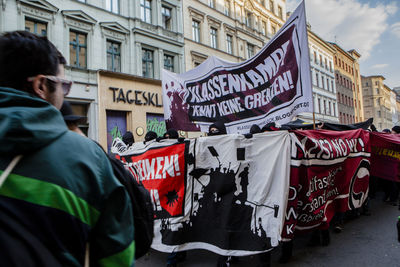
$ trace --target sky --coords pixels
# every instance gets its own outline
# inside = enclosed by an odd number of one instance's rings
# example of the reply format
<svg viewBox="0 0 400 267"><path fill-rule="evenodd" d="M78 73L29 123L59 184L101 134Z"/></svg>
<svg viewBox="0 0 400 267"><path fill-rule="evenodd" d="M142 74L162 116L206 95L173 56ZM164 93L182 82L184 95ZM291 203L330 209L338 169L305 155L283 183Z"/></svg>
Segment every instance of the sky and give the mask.
<svg viewBox="0 0 400 267"><path fill-rule="evenodd" d="M306 14L307 20L311 25L311 30L326 41L334 42L347 51L353 49L360 53L361 57L359 61L362 76L376 75L382 75L387 79L383 82L391 88L396 87L400 87L400 1L396 0L306 0ZM287 11L293 11L302 0L286 0Z"/></svg>

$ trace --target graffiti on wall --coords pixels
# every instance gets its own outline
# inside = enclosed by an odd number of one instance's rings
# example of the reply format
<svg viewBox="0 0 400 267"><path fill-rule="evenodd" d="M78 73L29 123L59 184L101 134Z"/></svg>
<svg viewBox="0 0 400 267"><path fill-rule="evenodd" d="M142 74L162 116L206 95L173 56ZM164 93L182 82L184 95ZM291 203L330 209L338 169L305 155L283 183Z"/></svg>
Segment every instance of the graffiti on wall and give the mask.
<svg viewBox="0 0 400 267"><path fill-rule="evenodd" d="M146 117L146 124L147 132L152 131L154 131L159 136L163 136L163 134L167 131L166 126L163 115L153 114L147 114Z"/></svg>

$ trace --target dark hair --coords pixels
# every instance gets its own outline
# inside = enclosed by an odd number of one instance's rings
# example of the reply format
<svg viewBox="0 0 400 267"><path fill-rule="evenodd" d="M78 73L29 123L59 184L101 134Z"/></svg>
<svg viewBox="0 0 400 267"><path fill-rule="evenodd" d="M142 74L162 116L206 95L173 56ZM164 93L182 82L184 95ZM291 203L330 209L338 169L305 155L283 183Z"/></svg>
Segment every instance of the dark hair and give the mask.
<svg viewBox="0 0 400 267"><path fill-rule="evenodd" d="M164 133L163 137L169 139L177 139L179 138L179 134L178 133L175 129L171 128L169 129L168 129L166 133Z"/></svg>
<svg viewBox="0 0 400 267"><path fill-rule="evenodd" d="M150 131L146 133L145 137L145 141L150 141L157 138L157 134L153 131Z"/></svg>
<svg viewBox="0 0 400 267"><path fill-rule="evenodd" d="M400 132L400 126L395 126L392 128L392 132L393 131L397 134L399 134Z"/></svg>
<svg viewBox="0 0 400 267"><path fill-rule="evenodd" d="M261 129L260 128L257 124L253 124L250 129L250 133L252 134L261 133Z"/></svg>
<svg viewBox="0 0 400 267"><path fill-rule="evenodd" d="M27 91L31 90L28 85L27 78L40 74L47 75L57 75L59 64L66 63L65 59L52 43L45 37L41 37L26 31L15 31L11 32L7 32L0 37L0 86L9 87L20 90Z"/></svg>
<svg viewBox="0 0 400 267"><path fill-rule="evenodd" d="M128 131L123 135L122 140L126 145L131 146L134 142L134 137L132 132Z"/></svg>

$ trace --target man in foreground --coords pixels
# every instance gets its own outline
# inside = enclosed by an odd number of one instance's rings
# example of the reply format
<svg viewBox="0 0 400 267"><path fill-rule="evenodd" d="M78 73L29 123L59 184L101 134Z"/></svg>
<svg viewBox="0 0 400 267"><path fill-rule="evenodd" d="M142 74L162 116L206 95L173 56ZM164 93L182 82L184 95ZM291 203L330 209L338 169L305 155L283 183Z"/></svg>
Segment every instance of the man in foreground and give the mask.
<svg viewBox="0 0 400 267"><path fill-rule="evenodd" d="M91 140L68 130L59 111L64 97L69 91L72 83L64 79L64 59L51 42L44 37L39 37L27 32L20 31L7 33L0 37L0 175L18 154L22 157L0 188L0 261L3 266L82 266L89 255L90 266L133 266L135 245L133 238L133 216L128 194L114 176L109 162L103 151Z"/></svg>

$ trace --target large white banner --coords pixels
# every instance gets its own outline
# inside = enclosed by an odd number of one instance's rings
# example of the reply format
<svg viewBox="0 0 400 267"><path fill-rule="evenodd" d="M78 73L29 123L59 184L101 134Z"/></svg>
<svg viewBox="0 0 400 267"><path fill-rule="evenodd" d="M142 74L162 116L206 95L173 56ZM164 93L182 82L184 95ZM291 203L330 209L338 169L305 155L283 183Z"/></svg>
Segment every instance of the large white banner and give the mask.
<svg viewBox="0 0 400 267"><path fill-rule="evenodd" d="M141 180L152 196L156 218L155 223L155 236L152 247L160 251L167 252L195 249L206 249L222 255L244 256L267 251L277 246L281 238L288 196L290 169L290 134L286 131L257 134L250 138L237 134L199 138L178 142L171 139L146 143L136 143L128 149L119 149L121 158L126 164L127 168L135 168L136 178Z"/></svg>
<svg viewBox="0 0 400 267"><path fill-rule="evenodd" d="M261 127L270 122L276 122L282 124L289 122L299 112L313 112L312 97L312 85L310 79L310 68L304 2L295 11L270 42L253 57L242 63L233 63L211 56L198 67L182 74L173 73L166 70L162 70L162 79L164 114L167 128L189 131L207 131L210 124L221 119L227 127L227 133L248 133L252 124L257 124Z"/></svg>

